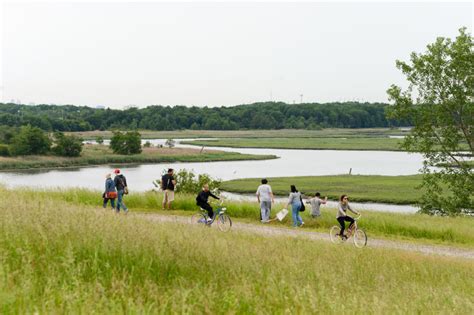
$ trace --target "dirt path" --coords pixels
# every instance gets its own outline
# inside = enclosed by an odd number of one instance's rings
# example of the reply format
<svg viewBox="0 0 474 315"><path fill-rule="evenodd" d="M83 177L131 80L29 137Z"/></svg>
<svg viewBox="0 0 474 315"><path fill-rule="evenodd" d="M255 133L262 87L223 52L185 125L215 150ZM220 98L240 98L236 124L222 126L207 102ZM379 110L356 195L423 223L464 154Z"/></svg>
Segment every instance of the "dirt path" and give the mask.
<svg viewBox="0 0 474 315"><path fill-rule="evenodd" d="M416 252L429 255L438 255L470 259L474 259L474 250L465 249L445 246L416 244L399 241L395 241L376 239L369 237L367 247L378 247ZM241 231L266 236L277 236L302 237L313 240L317 240L330 241L328 233L324 233L311 231L306 231L302 229L290 229L265 225L260 225L237 222L233 222L232 231ZM175 222L183 224L190 224L190 217L171 215L149 214L133 214L136 216L142 217L150 220L162 222ZM217 228L214 223L212 228Z"/></svg>

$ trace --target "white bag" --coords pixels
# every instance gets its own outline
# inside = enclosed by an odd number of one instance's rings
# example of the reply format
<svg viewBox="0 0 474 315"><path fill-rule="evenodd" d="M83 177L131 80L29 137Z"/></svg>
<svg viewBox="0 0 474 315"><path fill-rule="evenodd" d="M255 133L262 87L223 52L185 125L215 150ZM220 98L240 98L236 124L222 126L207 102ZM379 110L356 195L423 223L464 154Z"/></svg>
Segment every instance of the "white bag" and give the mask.
<svg viewBox="0 0 474 315"><path fill-rule="evenodd" d="M285 218L288 213L288 210L284 208L285 209L283 209L276 214L277 219L280 221L281 221Z"/></svg>

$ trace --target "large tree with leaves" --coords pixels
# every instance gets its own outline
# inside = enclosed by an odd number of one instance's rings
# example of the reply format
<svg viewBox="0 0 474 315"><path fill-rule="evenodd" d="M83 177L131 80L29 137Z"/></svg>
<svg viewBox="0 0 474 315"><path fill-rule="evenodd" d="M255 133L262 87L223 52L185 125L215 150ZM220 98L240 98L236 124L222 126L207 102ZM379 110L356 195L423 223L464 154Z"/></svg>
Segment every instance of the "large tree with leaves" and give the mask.
<svg viewBox="0 0 474 315"><path fill-rule="evenodd" d="M472 167L468 160L474 156L474 64L473 41L472 35L462 28L454 41L448 38L438 38L434 43L427 46L427 52L411 54L410 62L396 61L397 68L401 70L408 80L408 88L404 90L394 84L388 89L389 99L395 103L389 112L391 118L412 120L414 126L409 136L404 140L404 147L409 151L422 153L424 157L424 166L422 170L424 174L423 184L422 211L433 214L460 214L474 211L474 175Z"/></svg>

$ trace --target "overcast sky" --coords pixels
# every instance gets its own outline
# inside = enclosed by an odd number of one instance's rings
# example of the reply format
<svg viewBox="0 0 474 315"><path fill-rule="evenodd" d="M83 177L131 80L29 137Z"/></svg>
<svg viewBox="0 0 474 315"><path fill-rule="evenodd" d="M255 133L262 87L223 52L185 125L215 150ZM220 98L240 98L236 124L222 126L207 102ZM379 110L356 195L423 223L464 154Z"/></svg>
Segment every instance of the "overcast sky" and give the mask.
<svg viewBox="0 0 474 315"><path fill-rule="evenodd" d="M386 90L392 83L403 84L403 77L395 67L395 59L407 60L412 51L421 51L438 36L455 37L460 27L465 26L472 32L473 18L473 2L376 3L372 2L346 3L51 3L47 4L9 3L3 4L2 44L2 101L18 100L24 103L45 103L87 105L92 106L101 105L119 108L129 105L145 106L150 104L212 106L240 104L271 100L299 103L301 93L305 102L325 102L350 100L387 102Z"/></svg>

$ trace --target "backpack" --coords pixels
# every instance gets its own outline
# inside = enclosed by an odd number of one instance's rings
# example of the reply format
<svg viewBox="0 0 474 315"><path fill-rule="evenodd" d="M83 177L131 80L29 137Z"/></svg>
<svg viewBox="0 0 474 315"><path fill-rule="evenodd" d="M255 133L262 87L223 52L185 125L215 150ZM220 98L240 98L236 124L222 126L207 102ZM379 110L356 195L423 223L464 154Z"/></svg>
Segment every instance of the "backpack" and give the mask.
<svg viewBox="0 0 474 315"><path fill-rule="evenodd" d="M304 212L305 211L305 207L303 202L302 199L301 194L300 197L301 206L299 210L300 212Z"/></svg>

